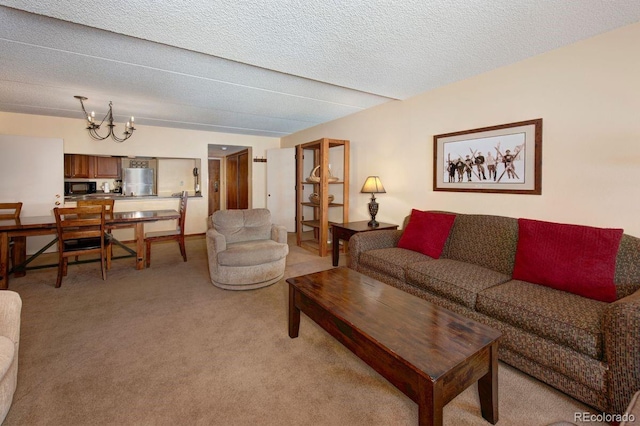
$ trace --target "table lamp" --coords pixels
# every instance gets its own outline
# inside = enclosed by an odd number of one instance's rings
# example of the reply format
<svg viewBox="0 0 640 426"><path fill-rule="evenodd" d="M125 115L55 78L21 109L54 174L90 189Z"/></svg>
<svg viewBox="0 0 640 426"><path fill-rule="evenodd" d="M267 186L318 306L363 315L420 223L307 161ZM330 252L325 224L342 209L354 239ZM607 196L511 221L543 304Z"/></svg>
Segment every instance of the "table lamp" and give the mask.
<svg viewBox="0 0 640 426"><path fill-rule="evenodd" d="M374 194L379 193L386 193L386 192L378 176L369 176L366 180L361 190L361 193L371 193L371 200L368 205L369 205L369 212L371 216L371 220L372 221L368 222L368 226L373 227L379 226L379 223L375 220L378 210L378 204Z"/></svg>

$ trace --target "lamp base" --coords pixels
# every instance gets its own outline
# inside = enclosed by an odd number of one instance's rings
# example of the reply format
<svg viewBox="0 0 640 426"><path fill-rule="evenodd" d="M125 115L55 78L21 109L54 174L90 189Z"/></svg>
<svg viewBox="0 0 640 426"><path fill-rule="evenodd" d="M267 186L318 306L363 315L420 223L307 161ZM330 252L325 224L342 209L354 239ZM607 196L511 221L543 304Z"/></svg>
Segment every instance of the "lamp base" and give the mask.
<svg viewBox="0 0 640 426"><path fill-rule="evenodd" d="M371 221L368 222L368 226L371 227L378 227L379 223L375 220L375 218L378 212L378 208L379 206L377 202L376 201L374 194L372 194L372 197L370 203L368 204L369 208L369 212L371 216Z"/></svg>

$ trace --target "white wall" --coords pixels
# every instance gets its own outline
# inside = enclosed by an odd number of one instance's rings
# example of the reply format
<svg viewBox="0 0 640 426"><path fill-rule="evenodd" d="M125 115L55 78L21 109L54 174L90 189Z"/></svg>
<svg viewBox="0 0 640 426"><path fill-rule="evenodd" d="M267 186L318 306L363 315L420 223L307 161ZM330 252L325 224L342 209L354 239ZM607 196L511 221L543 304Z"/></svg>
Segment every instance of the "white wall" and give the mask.
<svg viewBox="0 0 640 426"><path fill-rule="evenodd" d="M209 144L252 147L253 156L264 157L267 149L278 148L281 141L277 138L178 129L141 125L137 124L135 134L128 140L122 143L116 143L112 140L96 141L89 137L84 120L44 116L0 112L0 134L31 136L64 139L64 153L73 153L97 155L145 156L201 159L201 178L202 198L189 198L187 221L185 232L189 234L206 232L206 219L208 212L208 198L207 187L208 177L207 160ZM266 207L266 169L263 163L249 163L253 167L252 180L252 203L255 208ZM149 202L135 201L126 201L116 202L116 211L159 208L177 208L178 200L167 199ZM144 227L152 231L174 226L174 224L158 222ZM117 123L116 131L122 128L122 123Z"/></svg>
<svg viewBox="0 0 640 426"><path fill-rule="evenodd" d="M640 236L640 64L640 24L635 24L605 34L402 101L395 101L285 137L281 146L287 147L325 137L351 140L351 156L350 221L368 219L367 206L369 195L358 193L367 175L379 175L387 192L376 197L381 206L376 220L401 224L411 208L444 210L467 213L484 213L607 227L622 227L628 234ZM519 195L433 192L433 135L508 123L543 118L542 195Z"/></svg>

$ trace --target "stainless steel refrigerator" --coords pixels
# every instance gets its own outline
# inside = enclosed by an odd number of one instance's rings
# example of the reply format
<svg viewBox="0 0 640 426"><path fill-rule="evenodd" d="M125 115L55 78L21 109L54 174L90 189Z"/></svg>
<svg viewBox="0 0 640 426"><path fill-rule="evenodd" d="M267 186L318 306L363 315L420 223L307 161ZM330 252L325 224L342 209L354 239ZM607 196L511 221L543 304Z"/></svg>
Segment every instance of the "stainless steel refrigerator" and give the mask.
<svg viewBox="0 0 640 426"><path fill-rule="evenodd" d="M154 169L150 168L123 168L123 195L130 196L145 196L156 195L154 180Z"/></svg>

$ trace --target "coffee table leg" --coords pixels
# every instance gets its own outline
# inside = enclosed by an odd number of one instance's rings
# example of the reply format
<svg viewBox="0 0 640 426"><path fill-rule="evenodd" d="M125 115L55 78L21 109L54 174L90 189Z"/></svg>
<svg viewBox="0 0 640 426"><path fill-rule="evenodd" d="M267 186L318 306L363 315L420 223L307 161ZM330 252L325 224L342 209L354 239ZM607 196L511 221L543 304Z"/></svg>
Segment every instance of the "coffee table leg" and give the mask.
<svg viewBox="0 0 640 426"><path fill-rule="evenodd" d="M482 416L489 422L492 424L496 424L499 418L498 413L498 362L497 343L493 343L489 348L490 354L490 361L489 370L486 375L479 379L478 384L478 389L480 400Z"/></svg>
<svg viewBox="0 0 640 426"><path fill-rule="evenodd" d="M300 310L296 307L295 302L295 298L296 290L294 286L290 284L289 287L289 309L288 322L289 334L290 338L294 338L298 337L299 332L300 316Z"/></svg>
<svg viewBox="0 0 640 426"><path fill-rule="evenodd" d="M418 424L421 426L443 426L443 389L441 381L435 383L421 376L418 380L418 404L419 414Z"/></svg>

